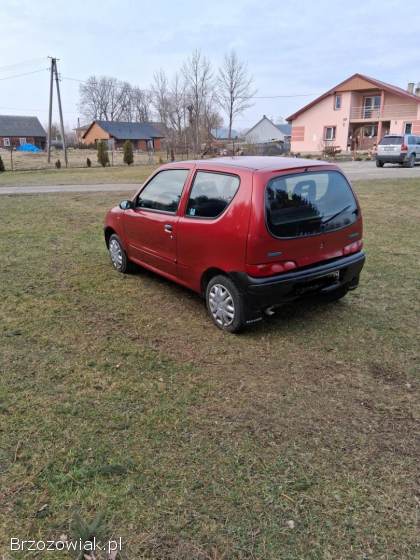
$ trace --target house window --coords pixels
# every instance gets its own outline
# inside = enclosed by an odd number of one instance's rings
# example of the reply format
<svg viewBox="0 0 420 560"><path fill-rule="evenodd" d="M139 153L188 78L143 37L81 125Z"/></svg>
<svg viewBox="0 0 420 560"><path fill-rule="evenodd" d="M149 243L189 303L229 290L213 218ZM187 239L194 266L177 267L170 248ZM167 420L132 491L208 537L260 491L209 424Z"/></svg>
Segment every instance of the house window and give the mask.
<svg viewBox="0 0 420 560"><path fill-rule="evenodd" d="M373 125L368 125L364 127L364 137L371 138L373 138L377 136L377 125L375 124Z"/></svg>
<svg viewBox="0 0 420 560"><path fill-rule="evenodd" d="M363 118L378 118L379 114L381 99L381 95L376 95L374 96L368 96L364 98L363 114Z"/></svg>
<svg viewBox="0 0 420 560"><path fill-rule="evenodd" d="M24 137L20 137L19 140L19 142L21 146L25 144L26 144L26 138Z"/></svg>
<svg viewBox="0 0 420 560"><path fill-rule="evenodd" d="M10 138L6 137L4 138L3 139L3 143L4 147L10 147Z"/></svg>
<svg viewBox="0 0 420 560"><path fill-rule="evenodd" d="M339 110L341 107L342 102L342 98L340 94L336 94L334 100L334 108L335 110Z"/></svg>
<svg viewBox="0 0 420 560"><path fill-rule="evenodd" d="M405 123L404 132L404 134L412 134L412 123L407 123L409 122Z"/></svg>
<svg viewBox="0 0 420 560"><path fill-rule="evenodd" d="M336 134L336 127L334 126L328 126L330 127L325 127L324 132L324 140L329 141L335 140Z"/></svg>

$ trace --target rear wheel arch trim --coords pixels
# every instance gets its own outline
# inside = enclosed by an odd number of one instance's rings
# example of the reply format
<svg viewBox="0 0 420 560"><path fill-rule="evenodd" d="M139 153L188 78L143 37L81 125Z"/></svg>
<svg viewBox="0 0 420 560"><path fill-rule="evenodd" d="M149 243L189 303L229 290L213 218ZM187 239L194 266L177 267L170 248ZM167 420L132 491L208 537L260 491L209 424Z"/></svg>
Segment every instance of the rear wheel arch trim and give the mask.
<svg viewBox="0 0 420 560"><path fill-rule="evenodd" d="M201 275L200 286L201 290L201 294L204 296L206 292L207 284L216 276L221 275L227 277L235 283L234 278L228 273L226 271L216 267L210 267Z"/></svg>

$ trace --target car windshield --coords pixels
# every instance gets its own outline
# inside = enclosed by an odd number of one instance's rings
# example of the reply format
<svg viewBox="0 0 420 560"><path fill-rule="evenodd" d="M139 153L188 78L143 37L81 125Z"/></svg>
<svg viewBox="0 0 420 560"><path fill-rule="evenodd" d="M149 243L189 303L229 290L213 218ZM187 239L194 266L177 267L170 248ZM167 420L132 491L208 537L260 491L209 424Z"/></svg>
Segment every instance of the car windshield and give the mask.
<svg viewBox="0 0 420 560"><path fill-rule="evenodd" d="M267 228L275 237L299 237L317 234L345 227L356 221L358 211L356 201L348 182L342 174L337 171L332 170L309 173L302 173L277 177L269 181L266 187L265 199Z"/></svg>
<svg viewBox="0 0 420 560"><path fill-rule="evenodd" d="M382 139L379 143L379 145L401 145L403 142L403 137L401 136L389 136L382 138Z"/></svg>

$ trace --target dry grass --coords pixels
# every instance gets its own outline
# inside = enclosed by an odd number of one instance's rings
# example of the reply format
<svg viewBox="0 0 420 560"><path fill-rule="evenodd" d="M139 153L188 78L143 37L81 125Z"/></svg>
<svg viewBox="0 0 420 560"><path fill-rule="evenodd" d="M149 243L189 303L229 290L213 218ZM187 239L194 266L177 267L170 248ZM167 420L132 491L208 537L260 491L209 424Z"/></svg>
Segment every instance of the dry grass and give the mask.
<svg viewBox="0 0 420 560"><path fill-rule="evenodd" d="M20 171L0 173L0 187L18 186L73 185L106 184L115 183L117 184L128 183L138 184L143 181L156 169L156 165L145 165L141 166L134 166L81 169L55 169L28 171Z"/></svg>
<svg viewBox="0 0 420 560"><path fill-rule="evenodd" d="M53 538L66 531L76 509L88 521L101 511L105 517L107 534L124 538L123 559L287 559L414 559L418 551L418 422L419 212L417 180L356 184L364 212L368 259L359 290L337 304L326 306L308 302L285 308L277 316L240 336L226 336L211 325L201 301L193 294L144 271L124 277L111 270L100 231L105 210L121 196L114 194L2 197L0 232L2 300L0 338L1 511L0 533L6 558L9 537Z"/></svg>

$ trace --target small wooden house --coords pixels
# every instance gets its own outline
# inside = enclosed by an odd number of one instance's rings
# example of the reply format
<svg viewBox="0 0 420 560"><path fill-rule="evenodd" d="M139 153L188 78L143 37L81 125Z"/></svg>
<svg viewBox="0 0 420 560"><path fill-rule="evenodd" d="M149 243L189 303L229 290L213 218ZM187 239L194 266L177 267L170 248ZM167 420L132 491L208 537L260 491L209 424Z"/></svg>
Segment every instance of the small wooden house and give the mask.
<svg viewBox="0 0 420 560"><path fill-rule="evenodd" d="M45 149L47 136L45 131L37 117L29 116L0 115L0 148L18 147L25 144L32 144L41 149Z"/></svg>

